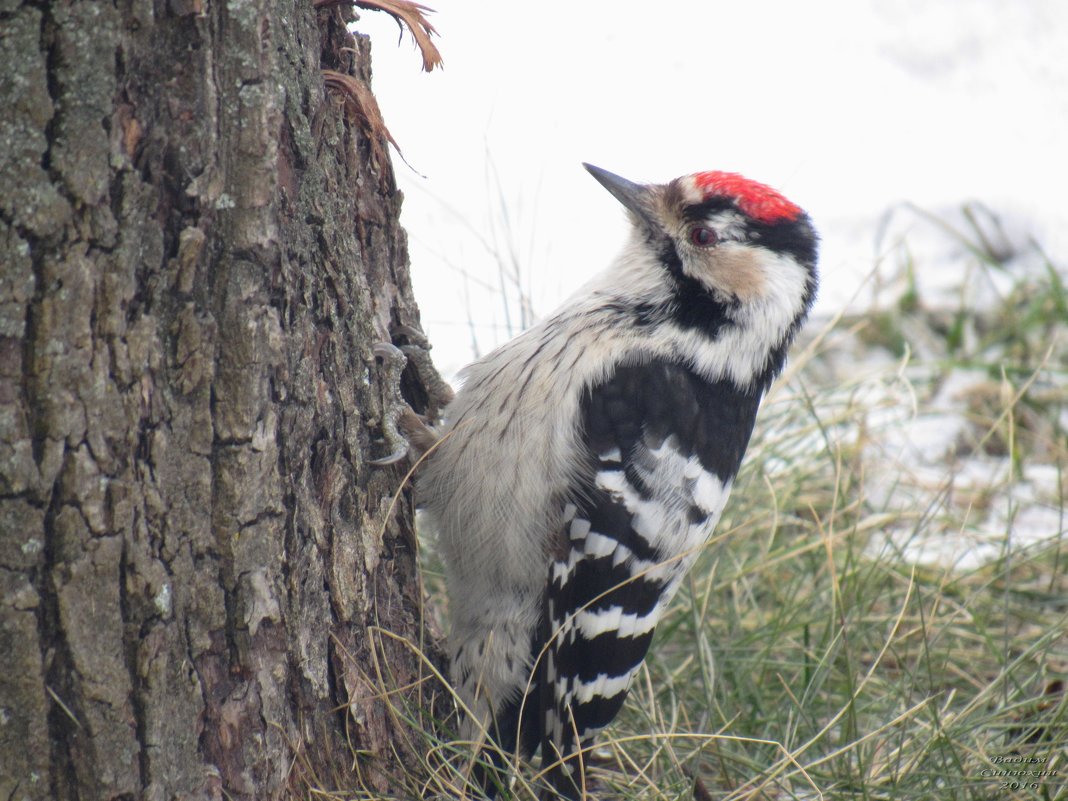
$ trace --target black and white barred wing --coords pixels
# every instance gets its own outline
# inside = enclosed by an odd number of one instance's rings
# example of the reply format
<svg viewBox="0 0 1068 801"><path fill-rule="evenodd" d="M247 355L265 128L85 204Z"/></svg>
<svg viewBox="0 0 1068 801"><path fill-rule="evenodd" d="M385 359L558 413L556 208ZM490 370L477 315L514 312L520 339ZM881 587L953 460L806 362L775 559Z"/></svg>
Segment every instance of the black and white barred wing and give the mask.
<svg viewBox="0 0 1068 801"><path fill-rule="evenodd" d="M577 744L587 744L620 710L632 680L646 655L655 627L683 577L718 520L750 436L760 391L747 391L727 382L708 382L680 364L657 362L617 368L608 381L589 390L583 404L583 435L590 459L581 490L568 512L552 568L546 598L547 646L545 665L543 760L550 762L573 755ZM579 762L574 756L552 774L553 784L572 795L579 786Z"/></svg>

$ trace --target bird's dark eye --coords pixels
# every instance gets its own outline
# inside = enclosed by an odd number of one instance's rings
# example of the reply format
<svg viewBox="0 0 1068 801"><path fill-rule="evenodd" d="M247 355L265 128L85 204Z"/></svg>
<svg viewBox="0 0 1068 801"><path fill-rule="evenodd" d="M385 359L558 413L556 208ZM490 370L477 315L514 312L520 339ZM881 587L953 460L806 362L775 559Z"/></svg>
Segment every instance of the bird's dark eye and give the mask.
<svg viewBox="0 0 1068 801"><path fill-rule="evenodd" d="M716 233L712 228L701 226L692 229L690 233L691 242L698 247L710 247L714 245L718 242L718 237Z"/></svg>

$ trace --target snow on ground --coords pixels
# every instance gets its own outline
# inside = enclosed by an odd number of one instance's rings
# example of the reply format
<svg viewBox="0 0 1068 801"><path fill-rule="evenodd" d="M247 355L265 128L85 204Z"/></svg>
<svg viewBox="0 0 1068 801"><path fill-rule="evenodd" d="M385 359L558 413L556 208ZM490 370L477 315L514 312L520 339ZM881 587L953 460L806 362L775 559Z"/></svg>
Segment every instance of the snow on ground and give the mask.
<svg viewBox="0 0 1068 801"><path fill-rule="evenodd" d="M957 386L951 392L940 391L935 401L913 408L907 398L888 409L899 418L873 431L862 458L870 467L864 487L869 506L887 511L898 521L870 543L874 554L891 549L910 562L971 570L1017 549L1068 536L1068 520L1064 509L1065 476L1056 465L1030 462L1019 472L1010 457L959 451L973 433L967 419L967 395L977 387L985 387L990 381L966 371L953 371L948 382Z"/></svg>
<svg viewBox="0 0 1068 801"><path fill-rule="evenodd" d="M1045 260L1029 238L1019 233L985 237L972 232L970 242L942 222L924 219L927 230L910 227L901 252L888 261L877 294L865 311L855 312L837 327L820 354L804 366L806 385L827 388L842 387L854 416L838 421L836 437L859 444L866 506L892 522L869 543L872 554L894 553L912 563L970 570L1017 550L1068 537L1068 474L1064 473L1068 438L1068 318L1059 319L1057 309L1047 307L1059 281L1068 284L1068 270ZM867 322L878 329L873 317L882 314L885 342L873 342L848 332ZM959 344L951 353L945 330L960 316ZM990 254L974 244L985 241L1005 263L991 265ZM1037 318L1019 312L1027 303L1044 310ZM1016 351L1026 344L1030 359L1020 362ZM993 216L987 222L995 232L1004 227ZM911 293L908 312L895 311ZM910 263L915 271L914 282L905 278ZM891 354L892 347L906 347L904 354Z"/></svg>

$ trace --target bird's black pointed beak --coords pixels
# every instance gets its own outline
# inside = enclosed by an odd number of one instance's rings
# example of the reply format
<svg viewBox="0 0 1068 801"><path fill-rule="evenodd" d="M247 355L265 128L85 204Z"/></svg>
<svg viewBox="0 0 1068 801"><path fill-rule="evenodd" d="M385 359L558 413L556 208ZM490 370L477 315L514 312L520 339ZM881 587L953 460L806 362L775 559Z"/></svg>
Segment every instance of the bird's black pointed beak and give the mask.
<svg viewBox="0 0 1068 801"><path fill-rule="evenodd" d="M601 168L586 163L582 163L589 173L618 200L629 211L652 231L658 231L660 227L648 205L648 200L650 192L647 186L635 183Z"/></svg>

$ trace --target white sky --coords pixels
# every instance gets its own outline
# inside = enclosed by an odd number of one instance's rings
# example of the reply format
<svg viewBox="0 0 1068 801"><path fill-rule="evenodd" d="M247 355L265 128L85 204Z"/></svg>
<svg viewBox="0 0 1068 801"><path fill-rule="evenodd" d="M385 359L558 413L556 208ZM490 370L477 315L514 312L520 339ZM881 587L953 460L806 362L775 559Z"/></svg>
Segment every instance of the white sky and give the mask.
<svg viewBox="0 0 1068 801"><path fill-rule="evenodd" d="M872 267L876 227L884 211L904 199L939 212L976 199L1028 226L1063 267L1068 247L1068 0L831 0L827 2L631 2L423 0L431 5L446 69L425 75L409 38L396 47L397 28L390 16L365 10L355 28L372 36L375 91L387 124L417 174L395 159L399 183L406 196L402 220L410 235L415 289L438 366L448 375L473 357L470 319L482 354L510 336L493 252L515 253L537 314L545 314L591 275L607 266L624 241L624 217L617 203L580 166L585 160L637 181L659 182L708 168L736 171L778 188L809 211L823 235L821 310L829 313L846 302Z"/></svg>

